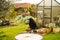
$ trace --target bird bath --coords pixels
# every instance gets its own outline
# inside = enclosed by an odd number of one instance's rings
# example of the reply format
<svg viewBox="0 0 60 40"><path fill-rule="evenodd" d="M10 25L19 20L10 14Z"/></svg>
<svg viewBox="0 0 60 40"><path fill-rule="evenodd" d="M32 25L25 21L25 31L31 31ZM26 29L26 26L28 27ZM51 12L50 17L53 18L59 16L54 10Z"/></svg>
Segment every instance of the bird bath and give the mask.
<svg viewBox="0 0 60 40"><path fill-rule="evenodd" d="M16 40L42 40L43 37L42 36L38 34L29 33L25 33L23 34L19 34L15 36Z"/></svg>

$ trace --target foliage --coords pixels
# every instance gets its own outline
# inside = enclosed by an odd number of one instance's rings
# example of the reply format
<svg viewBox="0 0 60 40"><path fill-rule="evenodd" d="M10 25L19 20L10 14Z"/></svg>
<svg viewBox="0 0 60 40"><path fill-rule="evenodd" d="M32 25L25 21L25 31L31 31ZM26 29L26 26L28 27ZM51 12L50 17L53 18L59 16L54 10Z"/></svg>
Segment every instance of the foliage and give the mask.
<svg viewBox="0 0 60 40"><path fill-rule="evenodd" d="M24 12L25 10L24 11L25 7L18 7L20 8L15 8L15 11L19 12L18 11Z"/></svg>
<svg viewBox="0 0 60 40"><path fill-rule="evenodd" d="M34 4L30 4L32 5L28 7L23 7L15 8L15 11L20 12L30 12L30 15L34 17L36 16L35 4L34 6Z"/></svg>
<svg viewBox="0 0 60 40"><path fill-rule="evenodd" d="M8 10L10 5L10 3L4 0L0 0L0 15L4 15Z"/></svg>
<svg viewBox="0 0 60 40"><path fill-rule="evenodd" d="M15 18L17 14L15 10L14 12L14 5L12 3L11 5L9 1L1 0L0 1L0 17L4 16L3 17L3 19L10 19L8 20Z"/></svg>
<svg viewBox="0 0 60 40"><path fill-rule="evenodd" d="M10 5L10 7L6 14L5 18L8 19L13 19L17 16L17 12L13 9L15 9L14 6L15 5ZM8 16L7 17L7 15L8 15Z"/></svg>
<svg viewBox="0 0 60 40"><path fill-rule="evenodd" d="M29 22L29 18L33 18L35 20L37 19L32 16L30 16L18 15L15 20L17 21L21 21L20 22L28 24Z"/></svg>
<svg viewBox="0 0 60 40"><path fill-rule="evenodd" d="M36 9L34 4L32 4L30 8L27 10L30 12L31 16L36 17Z"/></svg>
<svg viewBox="0 0 60 40"><path fill-rule="evenodd" d="M48 26L49 28L53 28L56 27L55 23L49 23Z"/></svg>

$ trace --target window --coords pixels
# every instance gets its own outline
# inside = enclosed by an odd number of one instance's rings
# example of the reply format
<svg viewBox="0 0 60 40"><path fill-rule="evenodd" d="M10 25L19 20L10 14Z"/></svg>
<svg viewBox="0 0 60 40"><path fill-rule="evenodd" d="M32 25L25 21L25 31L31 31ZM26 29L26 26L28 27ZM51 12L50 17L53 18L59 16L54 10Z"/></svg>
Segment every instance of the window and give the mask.
<svg viewBox="0 0 60 40"><path fill-rule="evenodd" d="M56 2L60 4L60 0L55 0Z"/></svg>

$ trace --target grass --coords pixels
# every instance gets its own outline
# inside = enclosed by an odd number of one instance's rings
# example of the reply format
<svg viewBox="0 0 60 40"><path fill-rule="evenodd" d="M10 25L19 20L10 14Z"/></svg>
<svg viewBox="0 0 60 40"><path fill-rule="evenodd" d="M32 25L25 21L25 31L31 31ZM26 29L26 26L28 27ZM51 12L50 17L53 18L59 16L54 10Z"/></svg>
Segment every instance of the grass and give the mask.
<svg viewBox="0 0 60 40"><path fill-rule="evenodd" d="M51 34L47 34L43 36L43 40L60 40L60 33L49 33Z"/></svg>
<svg viewBox="0 0 60 40"><path fill-rule="evenodd" d="M17 26L6 26L0 27L0 40L15 40L15 36L20 33L24 32L25 30L25 29L29 26L24 24L20 24ZM43 36L43 40L60 40L60 33L51 33L47 34ZM2 35L4 36L1 36Z"/></svg>
<svg viewBox="0 0 60 40"><path fill-rule="evenodd" d="M0 40L15 40L15 36L20 33L24 32L27 27L27 25L23 24L21 24L17 26L8 26L0 27L0 32L2 32L4 33L2 34L7 36L5 37L0 37ZM0 34L1 34L2 33L0 33Z"/></svg>

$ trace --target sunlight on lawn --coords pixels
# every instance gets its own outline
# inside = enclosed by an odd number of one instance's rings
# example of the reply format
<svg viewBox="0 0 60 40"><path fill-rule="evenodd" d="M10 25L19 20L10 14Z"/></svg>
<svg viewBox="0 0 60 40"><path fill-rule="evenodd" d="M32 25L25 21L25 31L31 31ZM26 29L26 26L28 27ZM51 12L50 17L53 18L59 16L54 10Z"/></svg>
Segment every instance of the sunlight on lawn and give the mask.
<svg viewBox="0 0 60 40"><path fill-rule="evenodd" d="M10 37L6 39L8 40L14 40L15 35L16 35L25 31L25 30L28 26L29 25L21 24L17 26L8 26L0 27L0 31L3 31L5 35L9 36ZM5 40L4 38L3 40Z"/></svg>

